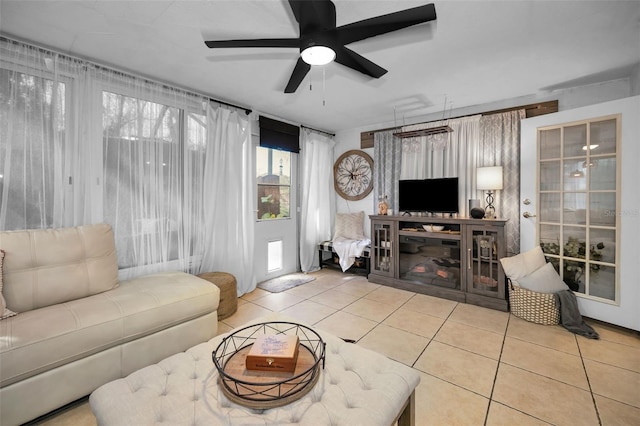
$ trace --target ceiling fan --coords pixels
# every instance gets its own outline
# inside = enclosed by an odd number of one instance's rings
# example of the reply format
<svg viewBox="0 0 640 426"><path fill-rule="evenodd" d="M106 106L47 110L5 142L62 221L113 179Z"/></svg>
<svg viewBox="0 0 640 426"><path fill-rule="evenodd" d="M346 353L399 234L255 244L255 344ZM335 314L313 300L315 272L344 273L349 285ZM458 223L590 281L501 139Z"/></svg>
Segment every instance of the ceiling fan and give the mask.
<svg viewBox="0 0 640 426"><path fill-rule="evenodd" d="M294 93L313 65L323 65L334 60L338 63L375 78L379 78L388 71L346 47L348 44L436 19L435 7L432 3L336 27L336 8L331 0L288 0L299 26L299 38L286 38L204 41L209 48L265 47L278 48L298 48L301 53L284 92Z"/></svg>

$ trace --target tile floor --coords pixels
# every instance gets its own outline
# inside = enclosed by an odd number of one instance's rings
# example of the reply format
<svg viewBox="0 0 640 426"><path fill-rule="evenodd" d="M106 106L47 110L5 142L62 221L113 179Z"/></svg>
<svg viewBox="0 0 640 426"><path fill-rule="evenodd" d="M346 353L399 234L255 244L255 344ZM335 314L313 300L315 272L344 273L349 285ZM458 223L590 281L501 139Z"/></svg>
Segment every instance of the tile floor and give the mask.
<svg viewBox="0 0 640 426"><path fill-rule="evenodd" d="M369 283L366 278L325 269L314 274L314 281L281 293L274 294L258 289L240 298L237 312L219 325L222 333L272 311L278 311L341 337L356 340L357 344L384 354L419 371L422 378L416 392L416 424L424 425L640 425L640 337L637 333L594 321L587 320L600 334L601 340L591 340L572 334L560 326L543 326L527 322L507 313ZM92 425L95 421L86 402L39 423L49 425Z"/></svg>

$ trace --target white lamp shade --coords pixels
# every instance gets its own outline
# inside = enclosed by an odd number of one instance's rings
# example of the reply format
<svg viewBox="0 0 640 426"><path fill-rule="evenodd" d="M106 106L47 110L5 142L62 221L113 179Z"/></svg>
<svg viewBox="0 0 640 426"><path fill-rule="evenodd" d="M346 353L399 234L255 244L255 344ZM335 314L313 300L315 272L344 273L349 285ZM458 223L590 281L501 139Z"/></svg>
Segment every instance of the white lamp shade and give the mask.
<svg viewBox="0 0 640 426"><path fill-rule="evenodd" d="M306 48L301 52L301 56L304 62L310 65L324 65L329 63L334 60L336 55L334 51L330 48L325 46L319 45L315 45Z"/></svg>
<svg viewBox="0 0 640 426"><path fill-rule="evenodd" d="M477 189L482 190L499 190L503 189L503 168L500 166L495 166L493 167L483 167L477 168Z"/></svg>

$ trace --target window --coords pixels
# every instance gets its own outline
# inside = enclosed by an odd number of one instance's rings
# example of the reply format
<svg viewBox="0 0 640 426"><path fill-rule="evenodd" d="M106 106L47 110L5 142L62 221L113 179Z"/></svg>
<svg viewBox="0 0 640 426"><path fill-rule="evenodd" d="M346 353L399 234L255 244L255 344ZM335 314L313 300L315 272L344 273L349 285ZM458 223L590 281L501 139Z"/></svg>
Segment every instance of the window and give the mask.
<svg viewBox="0 0 640 426"><path fill-rule="evenodd" d="M290 214L291 158L290 152L261 147L257 147L256 158L257 188L257 204L258 208L257 219L262 220L289 218Z"/></svg>
<svg viewBox="0 0 640 426"><path fill-rule="evenodd" d="M60 226L64 223L64 206L62 201L65 188L63 169L65 165L66 103L67 92L65 83L45 75L38 75L4 68L0 68L0 142L0 230L40 228Z"/></svg>
<svg viewBox="0 0 640 426"><path fill-rule="evenodd" d="M118 261L120 268L161 263L189 257L195 247L182 247L184 230L187 242L195 241L191 237L198 229L196 223L201 212L199 197L189 197L184 194L198 194L203 183L206 130L206 117L196 113L188 113L183 121L184 109L106 91L103 93L104 217L106 222L113 224L118 250ZM186 132L181 132L186 125Z"/></svg>

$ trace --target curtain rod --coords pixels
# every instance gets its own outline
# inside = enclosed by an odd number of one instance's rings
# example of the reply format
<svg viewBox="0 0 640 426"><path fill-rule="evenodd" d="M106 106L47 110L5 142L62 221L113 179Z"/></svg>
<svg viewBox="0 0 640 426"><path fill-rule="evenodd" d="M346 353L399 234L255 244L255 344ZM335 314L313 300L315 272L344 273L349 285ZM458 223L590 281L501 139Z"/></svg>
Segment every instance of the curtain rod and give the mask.
<svg viewBox="0 0 640 426"><path fill-rule="evenodd" d="M306 129L321 133L323 133L332 137L335 137L335 134L329 132L316 129L307 126L301 125L300 126L300 127Z"/></svg>
<svg viewBox="0 0 640 426"><path fill-rule="evenodd" d="M217 103L220 104L232 107L244 111L246 115L248 115L252 113L252 109L251 109L230 103L218 100L213 98L209 98L209 100Z"/></svg>
<svg viewBox="0 0 640 426"><path fill-rule="evenodd" d="M223 105L232 107L244 111L247 116L252 112L252 109L216 99L202 93L199 93L172 83L158 80L142 74L137 75L132 71L128 71L101 64L85 58L73 55L45 46L35 44L32 42L9 37L5 35L0 35L0 40L5 40L9 42L20 44L40 50L43 53L53 53L64 57L71 60L81 61L103 70L132 76L141 78L148 82L164 86L170 89L177 89L189 94L206 98L210 101Z"/></svg>
<svg viewBox="0 0 640 426"><path fill-rule="evenodd" d="M372 135L373 133L394 130L401 130L405 126L435 123L439 121L444 121L452 119L456 119L465 118L477 115L481 115L484 116L513 111L523 109L527 112L533 110L539 110L543 109L551 104L555 105L550 112L558 112L558 100L553 100L551 101L542 101L537 103L505 108L503 109L493 110L469 114L462 115L454 117L450 117L445 120L435 120L404 125L361 132L364 134Z"/></svg>

